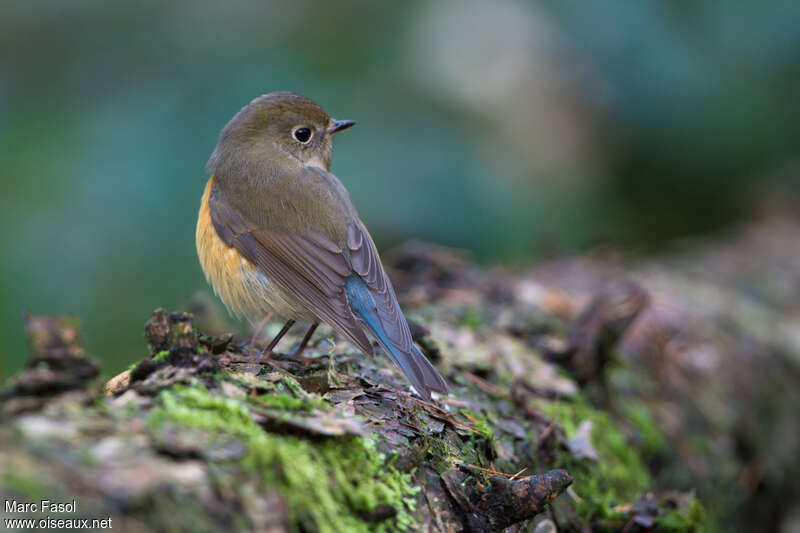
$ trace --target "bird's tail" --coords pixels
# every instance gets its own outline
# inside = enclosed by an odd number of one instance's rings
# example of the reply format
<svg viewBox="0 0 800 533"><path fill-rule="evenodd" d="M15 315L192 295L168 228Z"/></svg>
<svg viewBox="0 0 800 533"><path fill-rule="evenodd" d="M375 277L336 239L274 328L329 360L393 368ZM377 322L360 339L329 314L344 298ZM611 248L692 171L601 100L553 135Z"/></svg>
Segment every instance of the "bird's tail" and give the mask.
<svg viewBox="0 0 800 533"><path fill-rule="evenodd" d="M359 278L353 276L348 279L346 290L350 307L356 317L362 322L383 348L403 371L417 392L425 399L429 401L431 392L446 394L448 390L447 384L435 368L411 341L406 349L398 346L390 340L381 322L374 299L365 283ZM400 313L399 320L403 320L403 326L407 328L404 317Z"/></svg>

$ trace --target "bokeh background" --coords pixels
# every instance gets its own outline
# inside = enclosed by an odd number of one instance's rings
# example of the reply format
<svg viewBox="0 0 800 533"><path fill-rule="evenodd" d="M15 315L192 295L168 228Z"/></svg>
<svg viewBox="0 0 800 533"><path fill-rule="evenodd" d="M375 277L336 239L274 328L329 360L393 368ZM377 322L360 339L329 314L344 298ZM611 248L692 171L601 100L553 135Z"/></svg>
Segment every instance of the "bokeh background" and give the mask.
<svg viewBox="0 0 800 533"><path fill-rule="evenodd" d="M549 253L579 253L606 242L637 254L649 254L683 238L721 231L754 215L767 197L795 195L800 133L800 3L789 0L761 2L539 2L455 0L382 3L365 1L258 2L158 1L125 2L28 0L0 6L0 301L0 380L19 369L24 358L23 312L76 314L83 319L89 351L102 360L107 375L120 370L146 353L140 327L155 307L179 308L198 291L207 291L194 251L194 226L208 157L224 124L242 106L265 91L292 90L316 99L336 117L358 120L358 126L337 138L332 169L343 180L381 249L412 237L468 249L483 262L525 263Z"/></svg>

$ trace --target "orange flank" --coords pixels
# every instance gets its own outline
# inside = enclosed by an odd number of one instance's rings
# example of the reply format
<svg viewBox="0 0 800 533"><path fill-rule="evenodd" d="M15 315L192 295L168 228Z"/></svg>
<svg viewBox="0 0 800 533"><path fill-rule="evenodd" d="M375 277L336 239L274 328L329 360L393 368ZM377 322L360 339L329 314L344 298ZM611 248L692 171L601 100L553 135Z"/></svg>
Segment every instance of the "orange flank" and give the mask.
<svg viewBox="0 0 800 533"><path fill-rule="evenodd" d="M214 182L213 175L208 181L202 197L196 232L196 242L199 259L206 278L216 293L232 313L257 321L272 309L266 303L265 295L271 293L269 280L249 261L240 254L236 248L228 246L218 235L212 222L209 207L209 198Z"/></svg>

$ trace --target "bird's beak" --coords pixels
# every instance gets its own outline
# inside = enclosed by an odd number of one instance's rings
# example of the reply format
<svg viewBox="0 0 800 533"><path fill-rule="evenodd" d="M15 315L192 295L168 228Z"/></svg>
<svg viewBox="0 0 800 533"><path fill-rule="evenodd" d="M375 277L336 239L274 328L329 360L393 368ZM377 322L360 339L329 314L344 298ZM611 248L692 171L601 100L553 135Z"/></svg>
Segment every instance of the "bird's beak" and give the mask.
<svg viewBox="0 0 800 533"><path fill-rule="evenodd" d="M356 124L356 122L351 120L335 120L331 126L328 130L328 133L332 134L349 128Z"/></svg>

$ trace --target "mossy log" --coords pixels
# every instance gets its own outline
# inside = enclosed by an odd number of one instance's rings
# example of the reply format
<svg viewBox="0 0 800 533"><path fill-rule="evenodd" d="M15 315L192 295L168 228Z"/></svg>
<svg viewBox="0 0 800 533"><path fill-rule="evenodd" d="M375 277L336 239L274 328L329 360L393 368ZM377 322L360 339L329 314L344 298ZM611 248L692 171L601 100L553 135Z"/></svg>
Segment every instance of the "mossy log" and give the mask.
<svg viewBox="0 0 800 533"><path fill-rule="evenodd" d="M105 383L102 392L93 389L97 366L80 349L74 321L60 318L28 317L33 356L27 369L10 382L4 394L3 460L0 464L5 498L25 504L45 500L81 501L77 512L59 514L60 519L107 517L128 529L213 529L229 521L240 529L324 531L395 530L435 525L449 531L498 529L534 518L572 482L563 469L507 481L500 474L474 473L457 468L463 459L490 464L490 437L467 411L453 414L446 403L428 403L408 391L401 376L350 351L337 357L294 358L282 356L258 363L252 353L226 339L200 335L193 329L191 315L157 310L145 326L152 356ZM42 513L6 513L6 518L43 517Z"/></svg>

